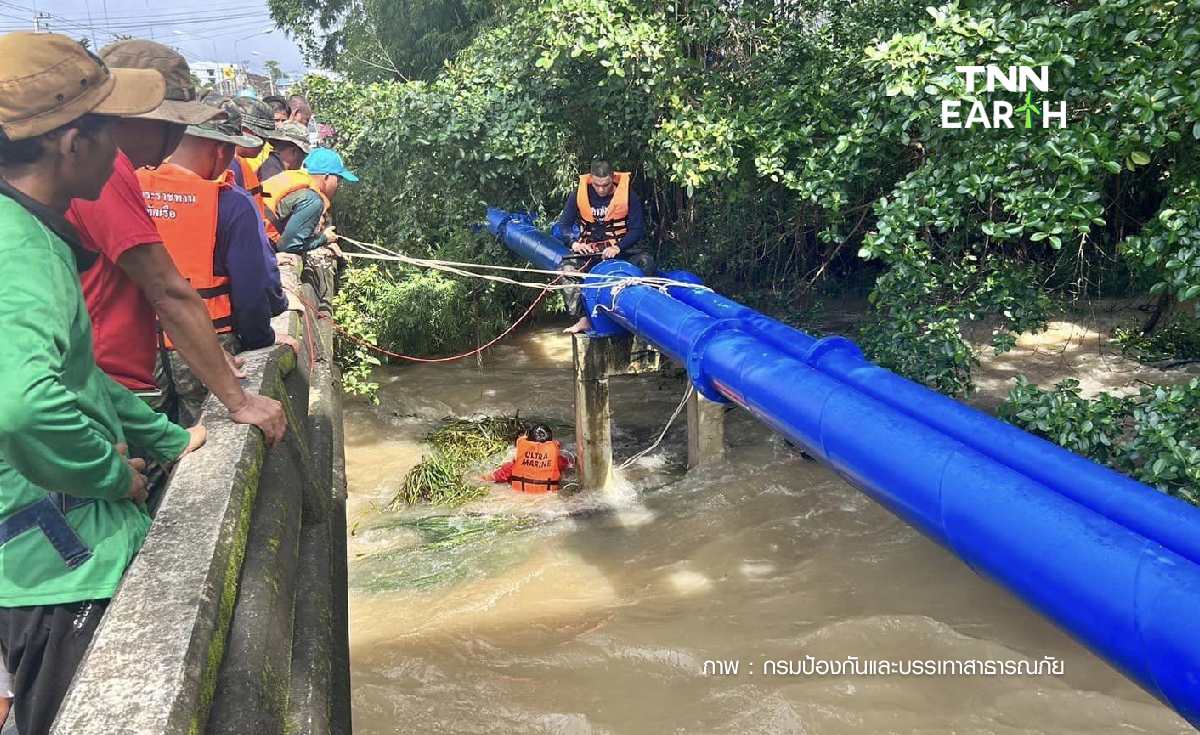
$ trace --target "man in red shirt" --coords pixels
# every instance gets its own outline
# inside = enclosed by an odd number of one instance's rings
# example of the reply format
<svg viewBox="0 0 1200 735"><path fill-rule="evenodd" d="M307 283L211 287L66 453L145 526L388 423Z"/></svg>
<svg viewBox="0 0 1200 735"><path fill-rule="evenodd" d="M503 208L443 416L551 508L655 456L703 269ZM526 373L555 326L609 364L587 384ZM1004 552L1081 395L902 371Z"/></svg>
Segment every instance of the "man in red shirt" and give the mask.
<svg viewBox="0 0 1200 735"><path fill-rule="evenodd" d="M166 79L166 101L154 111L125 120L112 131L119 147L113 174L96 202L73 200L67 217L79 231L84 246L101 254L94 266L82 275L82 286L92 324L97 364L118 382L134 391L156 390L154 367L159 354L156 318L196 377L224 403L234 421L258 426L272 445L286 432L286 419L279 401L245 391L215 334L206 307L198 294L179 273L148 214L134 168L159 165L178 146L187 125L206 121L224 113L198 102L186 60L167 46L144 40L126 40L109 45L99 54L110 67L155 69ZM279 340L297 347L288 337Z"/></svg>

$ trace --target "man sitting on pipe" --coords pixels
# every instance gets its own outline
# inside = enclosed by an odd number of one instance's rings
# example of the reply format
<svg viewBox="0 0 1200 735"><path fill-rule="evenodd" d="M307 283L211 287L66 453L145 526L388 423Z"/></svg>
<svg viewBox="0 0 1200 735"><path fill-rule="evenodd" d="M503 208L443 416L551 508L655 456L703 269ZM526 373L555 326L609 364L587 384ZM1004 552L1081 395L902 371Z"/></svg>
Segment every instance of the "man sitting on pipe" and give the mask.
<svg viewBox="0 0 1200 735"><path fill-rule="evenodd" d="M570 247L581 258L563 262L563 272L587 271L602 259L620 258L638 267L647 275L653 275L655 268L653 257L639 248L645 229L641 202L631 188L631 174L627 172L614 172L610 163L602 159L592 162L589 173L580 176L577 190L567 197L563 211L551 232ZM567 311L578 320L564 332L573 334L587 331L591 325L584 308L581 288L563 289Z"/></svg>

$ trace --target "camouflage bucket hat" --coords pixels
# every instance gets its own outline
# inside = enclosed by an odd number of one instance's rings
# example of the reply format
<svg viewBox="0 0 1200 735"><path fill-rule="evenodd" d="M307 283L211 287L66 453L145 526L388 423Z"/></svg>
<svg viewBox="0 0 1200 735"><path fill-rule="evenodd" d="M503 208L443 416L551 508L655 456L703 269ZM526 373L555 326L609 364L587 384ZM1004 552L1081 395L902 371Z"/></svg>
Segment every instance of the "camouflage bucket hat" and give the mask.
<svg viewBox="0 0 1200 735"><path fill-rule="evenodd" d="M221 112L198 101L188 64L184 57L168 47L152 41L140 39L117 41L100 50L100 56L108 66L115 68L155 70L161 74L166 84L165 100L155 109L135 117L179 124L190 125L205 122Z"/></svg>
<svg viewBox="0 0 1200 735"><path fill-rule="evenodd" d="M241 123L244 128L249 130L258 137L267 137L276 130L276 126L270 106L260 100L245 96L239 96L231 99L231 104L235 106L241 116Z"/></svg>
<svg viewBox="0 0 1200 735"><path fill-rule="evenodd" d="M247 148L255 148L263 145L263 140L257 137L243 133L241 116L237 109L231 102L227 101L223 109L225 114L224 118L211 119L203 123L187 126L186 135L228 143ZM211 108L220 112L220 108Z"/></svg>
<svg viewBox="0 0 1200 735"><path fill-rule="evenodd" d="M295 122L286 122L278 125L274 131L266 135L267 139L275 142L288 143L298 146L304 153L308 153L311 149L311 145L309 141L307 128Z"/></svg>

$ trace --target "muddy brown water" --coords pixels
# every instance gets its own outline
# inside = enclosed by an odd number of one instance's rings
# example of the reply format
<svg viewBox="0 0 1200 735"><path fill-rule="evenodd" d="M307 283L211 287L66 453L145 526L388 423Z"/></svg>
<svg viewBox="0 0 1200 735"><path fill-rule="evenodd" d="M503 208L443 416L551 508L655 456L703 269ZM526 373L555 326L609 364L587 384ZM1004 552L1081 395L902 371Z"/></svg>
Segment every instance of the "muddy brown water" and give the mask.
<svg viewBox="0 0 1200 735"><path fill-rule="evenodd" d="M494 350L486 365L416 366L386 369L380 406L348 403L346 429L350 500L350 598L354 726L357 735L404 733L813 733L1193 733L1184 721L1004 591L970 570L818 464L807 461L739 410L727 415L728 460L712 467L685 472L682 421L661 446L623 474L618 486L598 497L523 497L500 485L488 498L452 512L434 509L384 510L402 476L425 451L420 438L443 417L522 412L571 422L570 342L552 331L539 329ZM616 453L628 457L649 443L683 395L679 380L656 376L612 379ZM1063 672L1012 676L912 675L912 661L992 662L1054 662ZM847 661L857 669L840 675L810 675L816 661ZM907 676L866 674L871 660L906 665Z"/></svg>

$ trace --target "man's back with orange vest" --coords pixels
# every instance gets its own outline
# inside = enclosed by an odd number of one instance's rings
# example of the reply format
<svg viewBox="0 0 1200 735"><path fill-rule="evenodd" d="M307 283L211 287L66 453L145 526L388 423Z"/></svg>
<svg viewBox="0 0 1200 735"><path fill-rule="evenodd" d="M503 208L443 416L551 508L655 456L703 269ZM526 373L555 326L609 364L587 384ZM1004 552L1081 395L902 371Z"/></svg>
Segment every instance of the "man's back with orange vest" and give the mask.
<svg viewBox="0 0 1200 735"><path fill-rule="evenodd" d="M235 146L247 140L239 128L224 121L216 121L188 127L185 137L167 165L139 172L147 207L181 273L204 298L215 329L226 336L226 345L236 349L259 349L277 342L269 320L284 304L273 302L269 292L273 280L265 254L267 248L259 216L248 194L231 183L232 176L226 171ZM182 415L195 415L205 393L180 357L171 351L158 377L168 387L173 386L182 403ZM292 342L284 335L278 342Z"/></svg>

